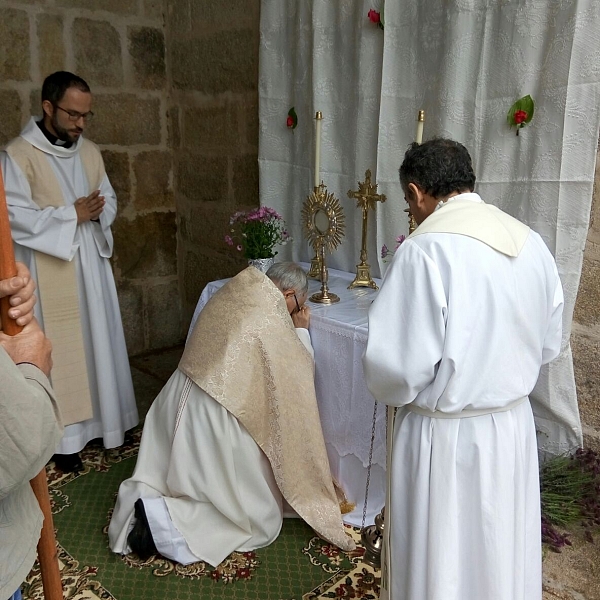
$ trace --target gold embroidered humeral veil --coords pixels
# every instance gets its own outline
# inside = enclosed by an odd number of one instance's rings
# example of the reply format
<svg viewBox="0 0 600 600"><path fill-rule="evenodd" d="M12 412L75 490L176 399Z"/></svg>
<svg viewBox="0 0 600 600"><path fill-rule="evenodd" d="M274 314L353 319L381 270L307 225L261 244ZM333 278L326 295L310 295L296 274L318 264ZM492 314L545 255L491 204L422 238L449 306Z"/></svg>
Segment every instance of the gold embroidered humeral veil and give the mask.
<svg viewBox="0 0 600 600"><path fill-rule="evenodd" d="M296 334L281 291L263 274L253 267L248 267L215 293L200 313L178 368L239 420L268 458L281 493L294 510L324 539L347 551L354 549L354 543L345 532L327 458L315 394L312 358Z"/></svg>

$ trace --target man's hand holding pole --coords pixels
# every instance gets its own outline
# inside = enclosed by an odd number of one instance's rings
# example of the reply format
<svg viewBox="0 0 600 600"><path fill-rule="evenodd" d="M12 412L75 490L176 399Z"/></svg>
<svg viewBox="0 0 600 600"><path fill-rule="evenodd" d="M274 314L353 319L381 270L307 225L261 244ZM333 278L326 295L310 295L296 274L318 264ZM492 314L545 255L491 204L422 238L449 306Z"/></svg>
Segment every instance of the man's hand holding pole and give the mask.
<svg viewBox="0 0 600 600"><path fill-rule="evenodd" d="M22 359L15 362L31 362L40 368L44 373L49 374L51 367L51 347L32 315L34 300L31 277L24 265L17 266L15 261L2 173L0 168L0 290L0 317L2 328L0 341L11 357L17 352ZM58 557L45 469L44 468L30 483L44 516L43 526L37 548L45 600L63 600L63 592L58 562ZM15 311L20 313L15 321ZM10 341L9 336L18 336ZM20 339L24 345L20 346Z"/></svg>

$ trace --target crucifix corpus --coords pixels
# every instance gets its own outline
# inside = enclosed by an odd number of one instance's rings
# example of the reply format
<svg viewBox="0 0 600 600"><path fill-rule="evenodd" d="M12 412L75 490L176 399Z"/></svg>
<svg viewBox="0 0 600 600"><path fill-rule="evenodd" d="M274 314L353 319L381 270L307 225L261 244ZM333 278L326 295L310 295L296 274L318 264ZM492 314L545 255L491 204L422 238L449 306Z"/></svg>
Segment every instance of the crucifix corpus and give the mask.
<svg viewBox="0 0 600 600"><path fill-rule="evenodd" d="M372 278L370 272L370 266L367 262L367 237L368 217L369 209L376 209L376 202L385 202L386 196L382 194L377 194L377 184L371 183L371 171L369 168L365 173L365 178L364 182L358 182L359 189L355 191L349 189L347 197L357 199L357 207L362 209L362 242L360 256L360 262L357 266L357 274L354 280L347 288L352 289L356 287L369 287L374 289L378 289L378 287Z"/></svg>

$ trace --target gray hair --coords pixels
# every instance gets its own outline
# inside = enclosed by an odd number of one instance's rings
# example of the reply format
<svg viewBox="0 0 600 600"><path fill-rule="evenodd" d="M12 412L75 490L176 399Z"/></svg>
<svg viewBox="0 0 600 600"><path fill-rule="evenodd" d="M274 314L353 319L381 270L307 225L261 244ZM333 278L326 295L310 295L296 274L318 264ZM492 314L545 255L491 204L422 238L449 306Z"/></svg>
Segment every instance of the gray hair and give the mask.
<svg viewBox="0 0 600 600"><path fill-rule="evenodd" d="M309 287L307 276L305 272L300 266L293 262L279 262L273 264L269 269L266 274L278 288L282 291L289 289L293 289L298 295L306 295Z"/></svg>

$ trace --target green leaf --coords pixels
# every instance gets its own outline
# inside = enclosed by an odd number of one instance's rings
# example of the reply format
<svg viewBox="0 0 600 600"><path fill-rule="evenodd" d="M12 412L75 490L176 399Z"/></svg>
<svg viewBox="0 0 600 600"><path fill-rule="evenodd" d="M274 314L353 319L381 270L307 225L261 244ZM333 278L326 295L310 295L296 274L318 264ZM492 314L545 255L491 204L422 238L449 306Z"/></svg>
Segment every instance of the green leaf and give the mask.
<svg viewBox="0 0 600 600"><path fill-rule="evenodd" d="M534 101L530 95L526 95L518 100L512 105L507 114L507 122L510 127L519 126L514 120L514 116L517 111L521 110L527 113L527 116L521 125L530 123L534 115Z"/></svg>

